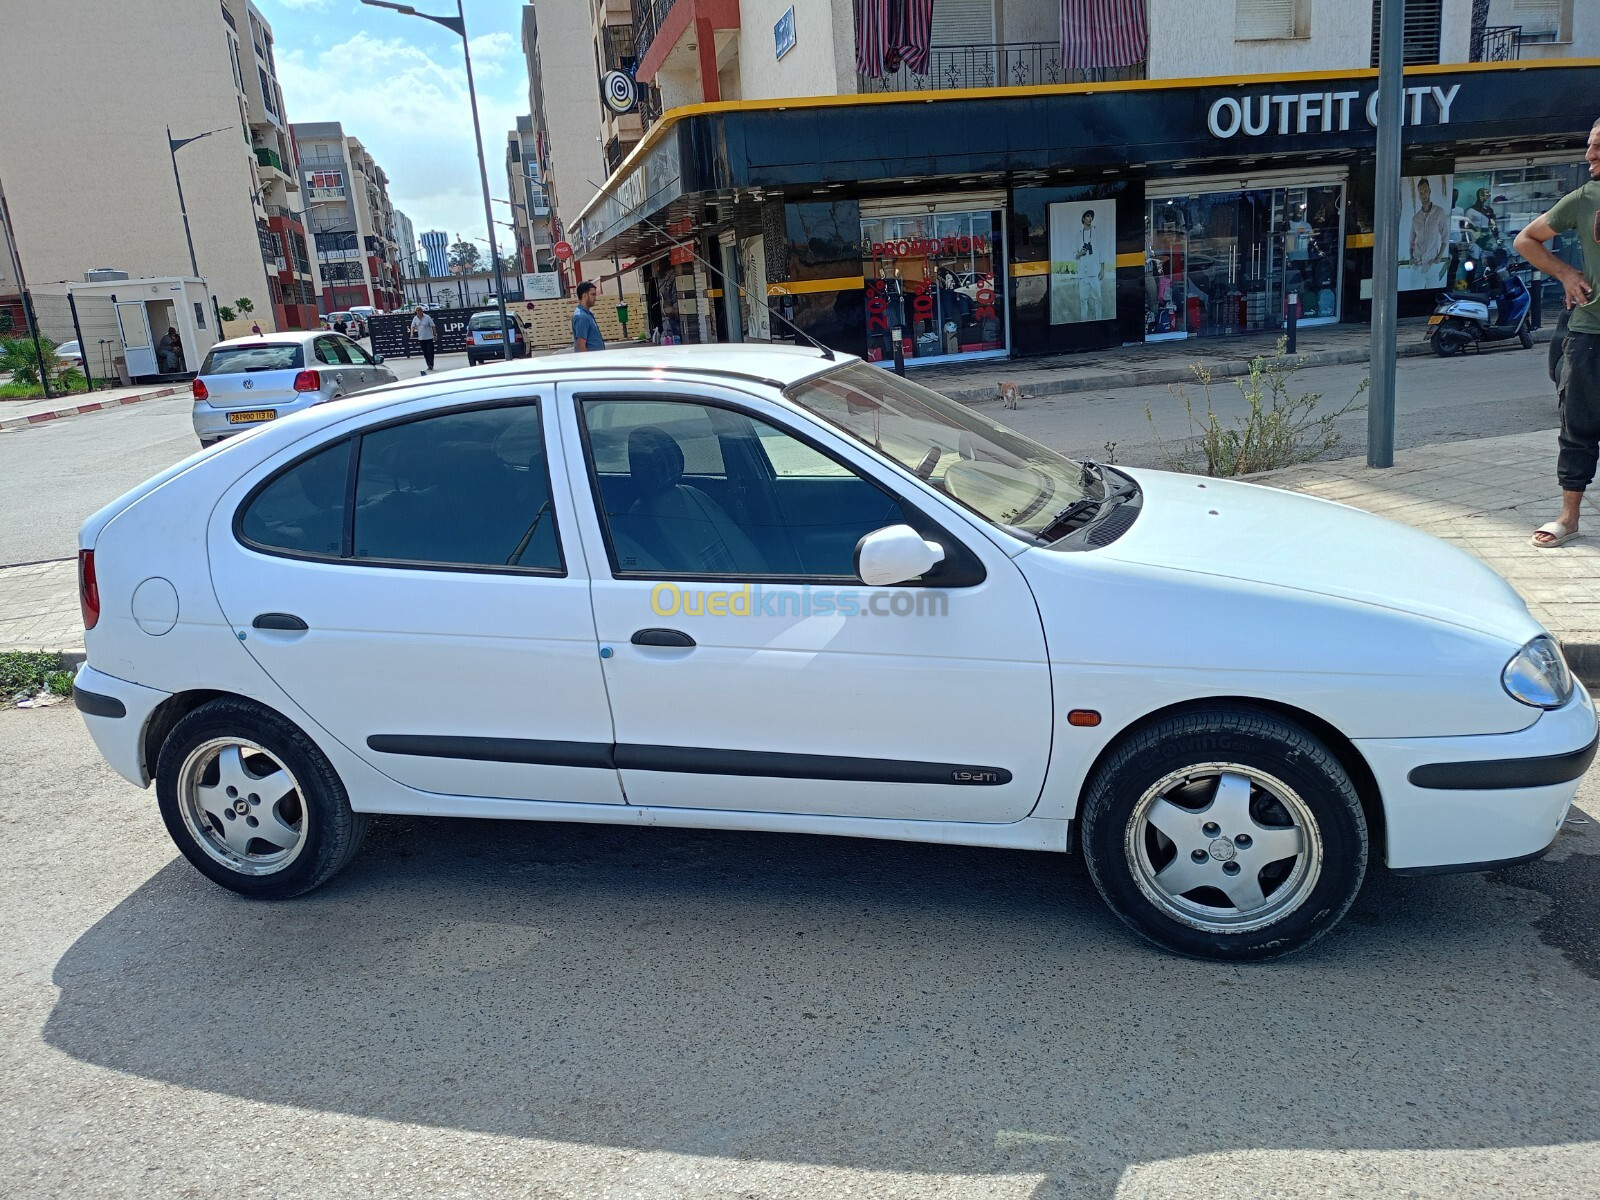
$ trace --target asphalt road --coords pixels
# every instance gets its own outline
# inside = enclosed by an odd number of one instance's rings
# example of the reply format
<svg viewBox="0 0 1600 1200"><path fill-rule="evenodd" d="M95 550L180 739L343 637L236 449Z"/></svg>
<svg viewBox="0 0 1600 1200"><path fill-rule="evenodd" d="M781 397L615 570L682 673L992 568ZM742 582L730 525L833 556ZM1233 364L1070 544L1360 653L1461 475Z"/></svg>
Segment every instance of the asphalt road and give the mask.
<svg viewBox="0 0 1600 1200"><path fill-rule="evenodd" d="M0 433L0 566L74 556L78 526L87 515L195 449L187 399L181 396ZM1396 443L1398 447L1552 428L1559 424L1543 346L1534 351L1498 350L1452 360L1402 359L1398 367ZM1167 466L1159 440L1177 444L1190 432L1181 397L1164 385L1027 400L1014 412L987 405L984 411L1037 439L1076 456L1107 460L1106 442L1116 442L1115 461L1144 466ZM1364 365L1304 369L1294 377L1295 390L1322 393L1328 406L1337 407L1352 397L1368 372ZM1226 421L1241 415L1248 407L1231 380L1220 380L1212 386L1213 403ZM1340 423L1344 453L1364 454L1367 416L1356 412ZM421 358L390 361L402 378L421 371ZM464 355L439 359L440 371L464 365ZM1197 386L1186 389L1202 414L1205 400Z"/></svg>
<svg viewBox="0 0 1600 1200"><path fill-rule="evenodd" d="M110 774L71 709L0 712L0 1174L7 1197L108 1196L817 1197L1135 1198L1593 1196L1600 1173L1600 831L1600 787L1585 782L1581 814L1546 861L1490 875L1404 880L1375 871L1347 922L1309 952L1273 964L1233 968L1166 957L1135 940L1101 906L1079 861L1049 855L809 838L445 820L379 819L361 856L325 889L291 903L250 903L212 886L174 854L149 795Z"/></svg>

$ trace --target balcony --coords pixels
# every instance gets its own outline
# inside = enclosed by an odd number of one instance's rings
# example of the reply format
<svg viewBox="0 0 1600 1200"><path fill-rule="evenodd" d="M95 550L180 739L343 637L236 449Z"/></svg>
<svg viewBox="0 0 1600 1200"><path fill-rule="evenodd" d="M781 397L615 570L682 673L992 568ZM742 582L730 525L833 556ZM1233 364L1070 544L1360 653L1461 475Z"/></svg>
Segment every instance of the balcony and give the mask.
<svg viewBox="0 0 1600 1200"><path fill-rule="evenodd" d="M625 156L625 151L618 137L612 137L605 143L603 153L606 175L608 176L614 172L620 164Z"/></svg>
<svg viewBox="0 0 1600 1200"><path fill-rule="evenodd" d="M1523 26L1485 26L1472 30L1469 59L1474 62L1514 61L1520 58L1520 48L1523 41Z"/></svg>
<svg viewBox="0 0 1600 1200"><path fill-rule="evenodd" d="M601 68L603 73L615 70L619 70L632 75L637 67L638 59L635 47L634 29L627 25L604 25L601 30Z"/></svg>
<svg viewBox="0 0 1600 1200"><path fill-rule="evenodd" d="M1122 67L1080 68L1062 66L1060 46L1053 42L932 46L926 75L914 73L904 63L897 71L875 78L857 75L860 92L889 92L1008 87L1121 81L1146 78L1146 65L1142 62Z"/></svg>
<svg viewBox="0 0 1600 1200"><path fill-rule="evenodd" d="M284 206L273 204L267 204L263 206L269 217L275 217L299 224L301 219L299 214Z"/></svg>

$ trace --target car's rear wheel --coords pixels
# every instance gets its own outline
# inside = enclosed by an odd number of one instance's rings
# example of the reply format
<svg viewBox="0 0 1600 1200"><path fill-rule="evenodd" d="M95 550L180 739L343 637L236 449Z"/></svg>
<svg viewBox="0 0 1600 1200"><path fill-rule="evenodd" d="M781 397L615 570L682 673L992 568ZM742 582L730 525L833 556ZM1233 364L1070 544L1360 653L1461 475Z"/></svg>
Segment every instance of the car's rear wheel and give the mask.
<svg viewBox="0 0 1600 1200"><path fill-rule="evenodd" d="M325 756L303 732L281 716L242 699L224 698L204 704L178 722L160 749L156 773L158 804L170 836L193 865L214 882L250 897L286 899L318 887L350 861L365 834L369 817L351 811L343 784Z"/></svg>
<svg viewBox="0 0 1600 1200"><path fill-rule="evenodd" d="M1266 711L1240 708L1187 713L1159 722L1130 738L1097 770L1083 805L1083 847L1092 879L1113 911L1135 931L1168 950L1197 957L1236 961L1269 958L1305 947L1337 924L1352 903L1364 877L1368 850L1366 823L1355 788L1336 756L1303 729Z"/></svg>

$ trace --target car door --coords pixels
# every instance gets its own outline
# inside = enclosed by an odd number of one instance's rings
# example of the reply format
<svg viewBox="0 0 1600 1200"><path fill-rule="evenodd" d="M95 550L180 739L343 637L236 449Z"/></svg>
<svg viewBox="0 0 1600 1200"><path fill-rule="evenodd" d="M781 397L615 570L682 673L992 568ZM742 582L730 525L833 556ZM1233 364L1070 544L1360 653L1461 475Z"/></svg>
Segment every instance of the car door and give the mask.
<svg viewBox="0 0 1600 1200"><path fill-rule="evenodd" d="M385 383L394 381L394 376L374 361L372 356L359 344L346 338L341 340L341 345L350 361L350 369L355 372L355 385L351 390L363 390Z"/></svg>
<svg viewBox="0 0 1600 1200"><path fill-rule="evenodd" d="M344 348L345 340L333 333L315 338L314 354L317 361L316 366L319 372L332 377L333 386L327 389L331 395L345 395L359 389L349 357Z"/></svg>
<svg viewBox="0 0 1600 1200"><path fill-rule="evenodd" d="M576 516L591 565L595 618L614 717L617 763L630 804L905 819L1006 822L1027 816L1039 796L1051 746L1051 689L1041 622L1029 588L1008 556L948 510L936 520L864 464L842 438L793 416L781 404L721 388L660 383L562 385L561 421L583 449L588 478L573 470ZM946 560L919 585L869 590L854 576L854 549L863 534L904 522L942 544Z"/></svg>
<svg viewBox="0 0 1600 1200"><path fill-rule="evenodd" d="M583 555L570 536L570 490L547 423L548 391L525 389L455 409L428 411L426 398L365 429L357 418L269 461L240 480L217 507L207 535L216 594L229 622L265 672L333 737L399 782L427 792L548 801L620 804L622 796L611 760L612 726L595 638Z"/></svg>

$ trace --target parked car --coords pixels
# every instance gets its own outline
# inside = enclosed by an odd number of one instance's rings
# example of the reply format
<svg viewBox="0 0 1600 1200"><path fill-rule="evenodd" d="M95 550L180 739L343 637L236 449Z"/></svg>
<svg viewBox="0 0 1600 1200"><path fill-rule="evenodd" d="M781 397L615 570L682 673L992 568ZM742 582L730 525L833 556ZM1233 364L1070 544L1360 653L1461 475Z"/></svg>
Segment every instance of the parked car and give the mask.
<svg viewBox="0 0 1600 1200"><path fill-rule="evenodd" d="M348 337L328 332L293 332L232 339L214 344L192 384L194 429L203 447L233 434L317 405L396 381L396 377L383 363L383 356L373 355Z"/></svg>
<svg viewBox="0 0 1600 1200"><path fill-rule="evenodd" d="M498 311L474 313L468 322L466 351L469 367L483 362L503 359L501 320ZM517 317L509 312L505 315L504 331L511 341L513 358L522 358L528 355L528 346Z"/></svg>
<svg viewBox="0 0 1600 1200"><path fill-rule="evenodd" d="M366 325L362 318L353 311L338 311L330 314L324 319L324 327L330 330L335 330L341 321L345 326L345 335L354 338L362 338L366 336Z"/></svg>
<svg viewBox="0 0 1600 1200"><path fill-rule="evenodd" d="M68 366L83 370L84 360L80 344L77 340L72 340L56 346L55 355L58 360Z"/></svg>
<svg viewBox="0 0 1600 1200"><path fill-rule="evenodd" d="M155 796L169 834L199 872L242 895L279 900L315 888L351 860L374 812L800 832L1081 853L1102 896L1129 927L1169 950L1216 959L1261 959L1307 945L1341 920L1373 859L1406 874L1482 869L1539 856L1553 843L1596 745L1596 711L1552 641L1510 586L1468 554L1420 532L1335 503L1244 483L1072 461L908 380L842 355L791 347L714 345L565 355L406 382L299 412L168 470L91 516L79 535L87 662L76 675L77 704L108 763Z"/></svg>

